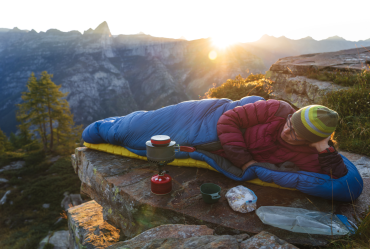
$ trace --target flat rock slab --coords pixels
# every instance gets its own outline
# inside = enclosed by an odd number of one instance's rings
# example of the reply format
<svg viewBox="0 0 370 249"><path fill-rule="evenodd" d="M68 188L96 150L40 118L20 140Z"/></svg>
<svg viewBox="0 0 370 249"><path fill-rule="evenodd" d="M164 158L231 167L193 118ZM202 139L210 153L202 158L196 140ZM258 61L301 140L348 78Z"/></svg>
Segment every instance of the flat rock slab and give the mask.
<svg viewBox="0 0 370 249"><path fill-rule="evenodd" d="M230 179L220 173L204 169L185 167L168 166L164 167L169 173L173 179L173 189L170 194L161 196L151 193L150 186L150 179L152 175L157 174L157 167L145 161L139 160L110 154L85 148L77 148L76 153L72 158L74 167L82 182L81 191L88 195L102 205L104 219L121 230L121 235L129 239L149 229L166 224L205 225L214 230L217 235L226 234L230 235L246 233L251 234L257 234L263 231L269 232L290 243L300 245L326 245L331 237L327 236L294 233L263 224L254 212L244 214L233 211L229 206L225 196L229 189L238 185L243 185L254 191L258 197L257 206L282 206L302 208L327 212L344 213L350 216L356 206L356 202L350 206L345 203L333 202L294 191L260 186L245 182L238 182ZM218 184L222 189L220 202L213 204L204 203L199 189L202 184L210 182Z"/></svg>
<svg viewBox="0 0 370 249"><path fill-rule="evenodd" d="M174 249L172 248L181 249L196 249L200 248L207 249L226 249L224 248L233 249L240 249L239 244L233 236L227 235L214 236L212 235L206 235L204 236L192 237L187 239L177 238L165 238L155 239L147 241L138 241L132 240L118 243L114 245L107 248L108 249L140 249L145 248L168 249Z"/></svg>
<svg viewBox="0 0 370 249"><path fill-rule="evenodd" d="M75 207L68 209L68 213L69 239L69 248L105 248L109 246L118 242L119 238L119 229L118 229L104 221L102 213L102 207L94 201L90 201Z"/></svg>
<svg viewBox="0 0 370 249"><path fill-rule="evenodd" d="M259 249L263 248L274 249L298 249L298 248L290 244L285 241L280 239L274 235L264 231L260 233L247 240L243 241L240 246L240 249Z"/></svg>
<svg viewBox="0 0 370 249"><path fill-rule="evenodd" d="M211 229L204 225L189 225L173 224L168 225L162 225L155 228L150 229L144 232L129 240L115 244L110 247L111 249L116 248L132 248L130 247L138 248L142 248L151 244L154 240L163 239L175 238L176 239L184 239L201 236L208 235L213 235L214 231L215 230ZM153 242L157 244L157 241Z"/></svg>
<svg viewBox="0 0 370 249"><path fill-rule="evenodd" d="M313 54L308 54L297 56L293 56L280 59L275 63L271 66L270 71L278 71L300 75L306 74L305 73L314 67L320 70L324 69L326 70L345 69L349 69L355 71L361 71L362 69L366 69L366 65L370 63L370 47L365 48L361 48L351 49L334 52L321 53Z"/></svg>

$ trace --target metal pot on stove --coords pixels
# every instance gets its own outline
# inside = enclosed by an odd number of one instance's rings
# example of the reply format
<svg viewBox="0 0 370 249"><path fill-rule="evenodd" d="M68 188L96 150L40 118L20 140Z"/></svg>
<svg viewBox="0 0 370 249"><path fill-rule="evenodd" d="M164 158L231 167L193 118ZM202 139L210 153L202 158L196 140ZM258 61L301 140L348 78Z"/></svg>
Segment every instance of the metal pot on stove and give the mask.
<svg viewBox="0 0 370 249"><path fill-rule="evenodd" d="M170 193L172 190L172 178L166 173L170 172L161 169L161 167L175 160L175 153L181 151L190 152L194 152L196 148L190 147L177 145L175 141L171 141L170 137L165 135L157 135L150 138L152 139L146 142L146 152L148 161L157 165L159 172L151 178L151 189L152 193L159 195L164 195Z"/></svg>
<svg viewBox="0 0 370 249"><path fill-rule="evenodd" d="M152 139L146 142L146 153L147 157L150 162L163 165L172 162L175 158L175 153L180 151L189 152L194 152L196 148L185 146L181 146L177 145L175 141L171 141L170 137L166 135L156 135L150 138Z"/></svg>

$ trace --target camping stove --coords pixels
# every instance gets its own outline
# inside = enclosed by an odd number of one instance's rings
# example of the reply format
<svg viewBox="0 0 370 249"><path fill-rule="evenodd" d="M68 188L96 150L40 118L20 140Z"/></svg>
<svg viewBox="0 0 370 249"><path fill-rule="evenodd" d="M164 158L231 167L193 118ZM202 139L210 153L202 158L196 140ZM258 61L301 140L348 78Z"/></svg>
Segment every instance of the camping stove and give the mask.
<svg viewBox="0 0 370 249"><path fill-rule="evenodd" d="M170 193L172 189L172 179L170 175L168 175L169 172L162 169L162 167L175 160L175 153L180 151L191 152L195 151L195 148L191 147L182 146L176 145L176 141L171 141L170 137L165 135L157 135L150 138L152 139L146 142L146 153L148 161L158 166L158 174L154 175L151 179L151 189L152 193L159 195L164 195Z"/></svg>

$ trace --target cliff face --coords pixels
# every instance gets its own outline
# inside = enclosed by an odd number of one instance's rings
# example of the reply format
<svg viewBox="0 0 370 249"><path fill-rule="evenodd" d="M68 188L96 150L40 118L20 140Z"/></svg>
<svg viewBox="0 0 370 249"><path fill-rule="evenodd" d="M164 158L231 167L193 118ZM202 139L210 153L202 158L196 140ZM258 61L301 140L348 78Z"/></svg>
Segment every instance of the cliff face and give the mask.
<svg viewBox="0 0 370 249"><path fill-rule="evenodd" d="M144 34L111 36L107 23L105 21L94 30L85 31L83 35L77 31L63 32L54 29L38 33L33 30L29 32L14 29L7 32L0 32L0 128L6 132L15 131L15 118L16 104L21 101L21 92L26 90L26 83L32 71L38 76L43 70L54 75L53 81L58 85L62 84L61 91L70 93L67 97L76 123L86 125L96 120L112 116L123 115L139 109L149 110L191 99L197 99L205 93L214 83L218 85L239 74L246 76L250 73L264 72L265 68L261 60L240 47L236 47L229 51L219 51L218 59L211 61L208 57L208 53L213 49L208 39L188 41L153 37Z"/></svg>
<svg viewBox="0 0 370 249"><path fill-rule="evenodd" d="M269 97L286 100L300 108L304 106L320 103L323 96L330 91L335 91L348 88L329 81L322 81L306 77L309 72L313 70L319 74L325 72L334 73L341 70L350 71L357 74L368 67L366 66L370 61L370 55L369 51L370 47L363 48L343 50L335 52L311 54L282 58L271 66L266 76L271 78L274 82L272 85L272 93Z"/></svg>

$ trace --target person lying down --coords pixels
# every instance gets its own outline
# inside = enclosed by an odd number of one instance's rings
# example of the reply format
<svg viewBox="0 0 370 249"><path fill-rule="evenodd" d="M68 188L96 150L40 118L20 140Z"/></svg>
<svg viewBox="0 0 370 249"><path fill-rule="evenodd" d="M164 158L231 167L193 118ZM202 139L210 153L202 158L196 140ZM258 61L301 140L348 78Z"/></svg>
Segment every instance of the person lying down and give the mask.
<svg viewBox="0 0 370 249"><path fill-rule="evenodd" d="M234 165L244 171L251 165L258 162L265 162L277 165L287 162L295 164L300 170L305 171L326 174L335 178L339 178L347 174L348 170L344 163L342 158L335 149L333 143L330 139L337 126L338 118L338 113L324 106L318 105L311 105L303 107L297 111L290 105L286 102L271 99L266 101L259 101L241 106L239 106L222 114L217 123L217 134L223 148L212 152L227 159Z"/></svg>

